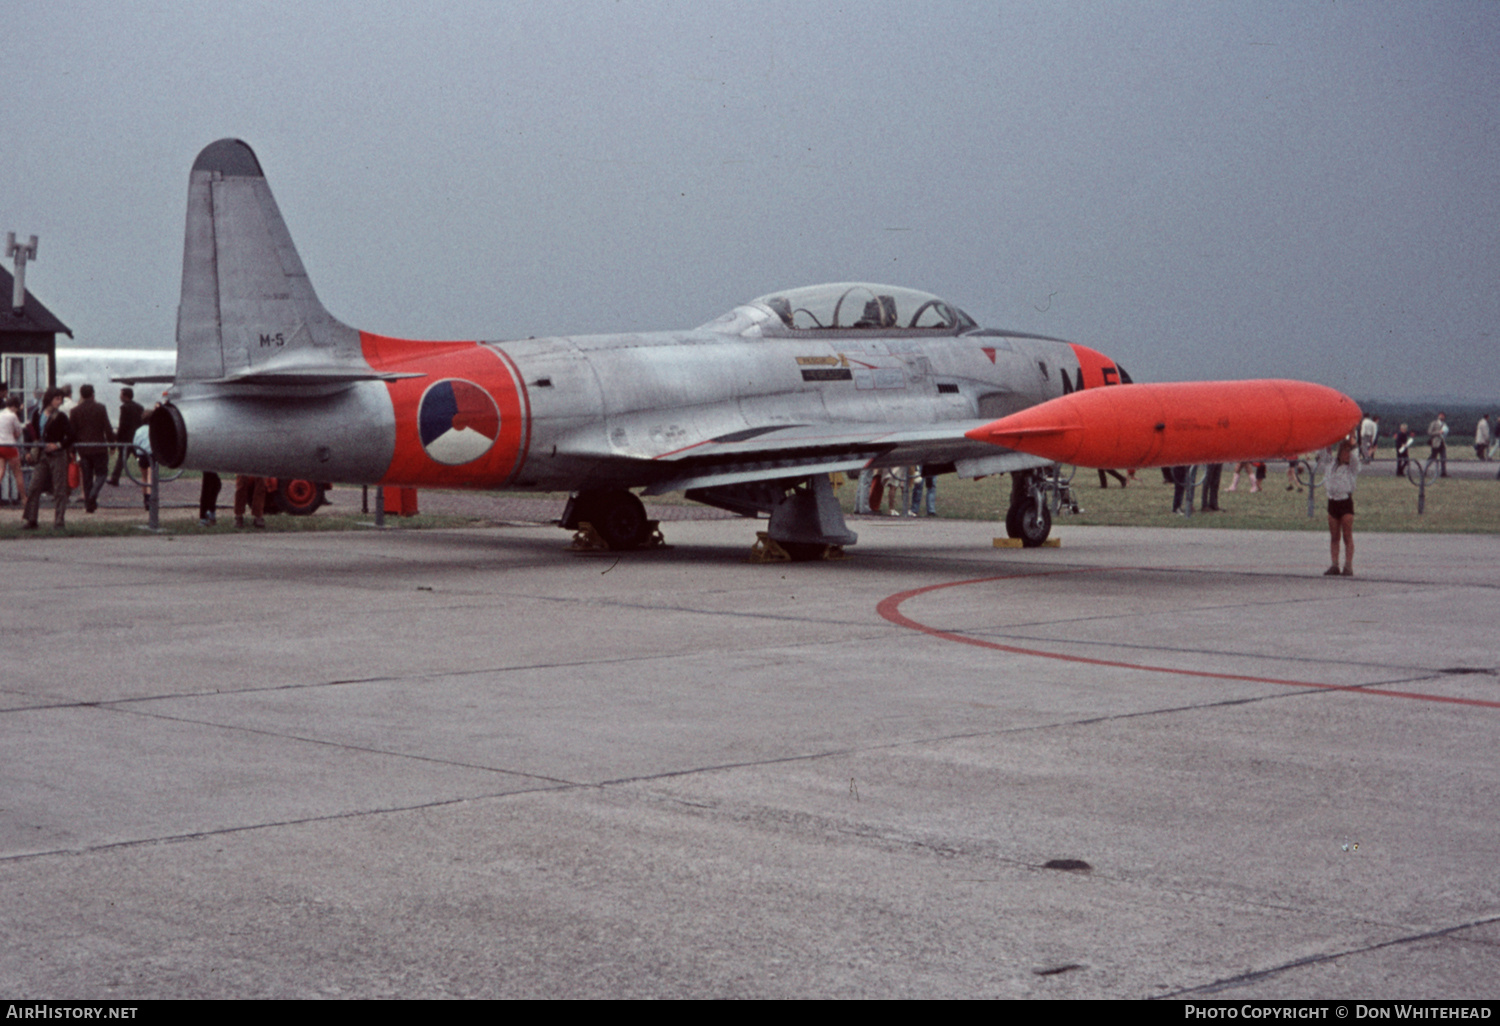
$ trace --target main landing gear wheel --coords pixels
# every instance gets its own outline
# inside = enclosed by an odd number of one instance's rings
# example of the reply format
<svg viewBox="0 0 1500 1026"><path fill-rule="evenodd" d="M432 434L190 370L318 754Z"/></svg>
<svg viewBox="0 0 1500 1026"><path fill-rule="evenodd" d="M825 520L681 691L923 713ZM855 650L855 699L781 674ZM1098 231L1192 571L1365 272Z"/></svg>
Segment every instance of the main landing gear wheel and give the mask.
<svg viewBox="0 0 1500 1026"><path fill-rule="evenodd" d="M304 516L310 515L326 502L324 486L304 479L286 479L278 482L278 487L273 494L274 500L282 512L289 515Z"/></svg>
<svg viewBox="0 0 1500 1026"><path fill-rule="evenodd" d="M579 493L574 520L590 523L609 548L616 551L634 549L647 539L647 523L645 509L638 497L624 489Z"/></svg>

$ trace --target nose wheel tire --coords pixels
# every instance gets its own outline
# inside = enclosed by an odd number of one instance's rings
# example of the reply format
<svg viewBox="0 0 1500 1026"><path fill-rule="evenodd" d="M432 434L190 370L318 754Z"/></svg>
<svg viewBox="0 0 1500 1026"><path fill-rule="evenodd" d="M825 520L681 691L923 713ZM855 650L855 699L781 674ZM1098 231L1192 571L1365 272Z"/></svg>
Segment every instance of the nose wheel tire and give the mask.
<svg viewBox="0 0 1500 1026"><path fill-rule="evenodd" d="M1047 506L1028 501L1023 505L1008 511L1006 519L1007 537L1020 539L1025 548L1040 547L1049 536L1052 523L1051 514Z"/></svg>

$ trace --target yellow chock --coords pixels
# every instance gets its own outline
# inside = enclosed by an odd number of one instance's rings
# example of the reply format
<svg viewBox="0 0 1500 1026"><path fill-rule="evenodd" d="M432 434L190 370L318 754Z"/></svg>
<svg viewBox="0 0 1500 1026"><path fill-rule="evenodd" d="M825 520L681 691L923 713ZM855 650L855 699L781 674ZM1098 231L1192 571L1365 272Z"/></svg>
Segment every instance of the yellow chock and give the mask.
<svg viewBox="0 0 1500 1026"><path fill-rule="evenodd" d="M609 547L590 522L581 522L567 551L582 552L593 552L608 551Z"/></svg>
<svg viewBox="0 0 1500 1026"><path fill-rule="evenodd" d="M992 548L1024 548L1024 542L1018 538L1001 538L997 537L992 539ZM1060 538L1053 537L1045 540L1040 547L1050 547L1055 548L1060 547Z"/></svg>
<svg viewBox="0 0 1500 1026"><path fill-rule="evenodd" d="M757 541L753 546L748 560L753 563L767 563L790 562L791 557L782 546L770 538L767 532L757 532Z"/></svg>
<svg viewBox="0 0 1500 1026"><path fill-rule="evenodd" d="M767 532L757 532L757 541L752 547L749 561L755 563L776 563L797 561L784 547L769 537ZM843 546L830 544L819 547L817 556L801 556L802 561L835 561L847 559Z"/></svg>
<svg viewBox="0 0 1500 1026"><path fill-rule="evenodd" d="M580 522L579 527L566 551L581 553L607 553L613 551L590 522ZM658 521L650 520L645 523L644 537L633 547L638 550L647 549L668 549Z"/></svg>

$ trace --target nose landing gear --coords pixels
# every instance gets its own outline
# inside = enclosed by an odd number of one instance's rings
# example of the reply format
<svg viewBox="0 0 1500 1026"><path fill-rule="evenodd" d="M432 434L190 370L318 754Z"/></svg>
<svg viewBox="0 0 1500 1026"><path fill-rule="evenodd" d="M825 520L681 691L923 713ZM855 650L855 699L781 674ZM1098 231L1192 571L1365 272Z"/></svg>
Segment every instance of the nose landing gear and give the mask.
<svg viewBox="0 0 1500 1026"><path fill-rule="evenodd" d="M1048 538L1052 524L1052 512L1050 506L1047 483L1041 470L1027 470L1013 473L1011 497L1005 520L1007 536L1021 540L1023 547L1029 548L1042 546Z"/></svg>

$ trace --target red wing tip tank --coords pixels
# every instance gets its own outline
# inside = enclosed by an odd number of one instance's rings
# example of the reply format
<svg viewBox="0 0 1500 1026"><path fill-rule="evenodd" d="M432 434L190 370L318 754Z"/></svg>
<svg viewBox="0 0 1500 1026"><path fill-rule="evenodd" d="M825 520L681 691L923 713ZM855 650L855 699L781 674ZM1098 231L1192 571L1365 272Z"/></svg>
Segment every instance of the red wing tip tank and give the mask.
<svg viewBox="0 0 1500 1026"><path fill-rule="evenodd" d="M1139 383L1074 392L1009 415L966 433L969 438L1079 466L1103 468L1167 466L1276 457L1292 457L1333 444L1359 425L1360 410L1348 396L1322 385L1289 380L1250 380L1221 382Z"/></svg>

